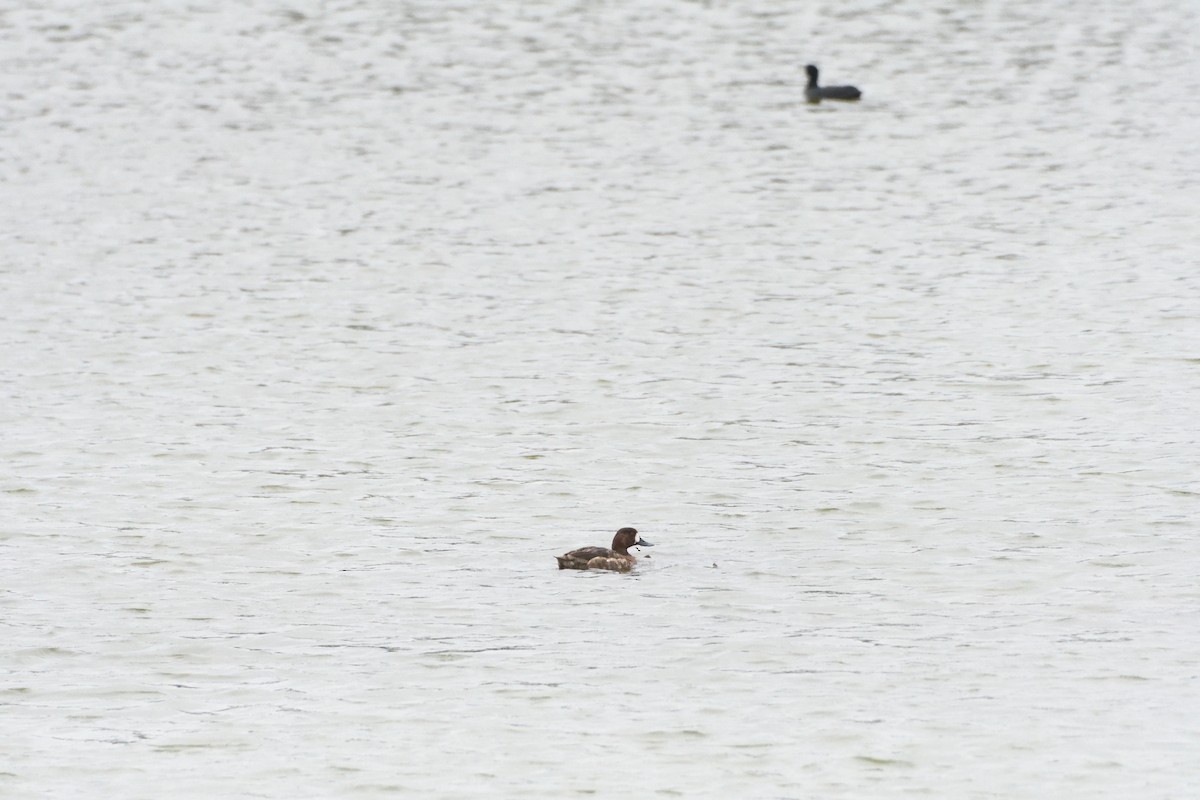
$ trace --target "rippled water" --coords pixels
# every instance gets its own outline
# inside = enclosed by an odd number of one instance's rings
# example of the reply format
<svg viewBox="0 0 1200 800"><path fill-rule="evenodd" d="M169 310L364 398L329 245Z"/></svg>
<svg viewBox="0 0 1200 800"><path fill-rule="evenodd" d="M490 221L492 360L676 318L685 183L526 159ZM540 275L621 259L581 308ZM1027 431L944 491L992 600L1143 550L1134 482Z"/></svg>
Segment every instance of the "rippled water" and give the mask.
<svg viewBox="0 0 1200 800"><path fill-rule="evenodd" d="M2 295L0 386L0 795L7 797L705 797L1188 798L1200 791L1198 463L1200 384L1200 244L1194 231L1200 136L1197 6L1178 2L528 2L298 2L218 5L41 2L0 12ZM558 572L552 555L607 540L626 524L657 544L633 575ZM804 105L802 65L812 60L828 83L857 83L863 103Z"/></svg>

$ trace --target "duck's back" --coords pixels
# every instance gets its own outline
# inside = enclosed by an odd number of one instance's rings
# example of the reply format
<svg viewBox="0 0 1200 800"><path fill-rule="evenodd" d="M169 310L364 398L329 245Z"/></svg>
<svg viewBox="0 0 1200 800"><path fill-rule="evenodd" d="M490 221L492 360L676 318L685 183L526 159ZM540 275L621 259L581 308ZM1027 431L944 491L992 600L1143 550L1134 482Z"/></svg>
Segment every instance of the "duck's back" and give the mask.
<svg viewBox="0 0 1200 800"><path fill-rule="evenodd" d="M592 546L575 550L567 553L563 556L559 557L560 563L564 559L587 562L596 557L608 558L617 555L611 549L597 546Z"/></svg>
<svg viewBox="0 0 1200 800"><path fill-rule="evenodd" d="M830 86L828 87L819 87L820 94L823 99L852 100L857 100L861 98L861 91L853 86Z"/></svg>
<svg viewBox="0 0 1200 800"><path fill-rule="evenodd" d="M623 572L627 572L632 569L635 559L631 556L621 554L608 548L594 546L578 549L556 557L560 569L570 569L585 570L594 569Z"/></svg>

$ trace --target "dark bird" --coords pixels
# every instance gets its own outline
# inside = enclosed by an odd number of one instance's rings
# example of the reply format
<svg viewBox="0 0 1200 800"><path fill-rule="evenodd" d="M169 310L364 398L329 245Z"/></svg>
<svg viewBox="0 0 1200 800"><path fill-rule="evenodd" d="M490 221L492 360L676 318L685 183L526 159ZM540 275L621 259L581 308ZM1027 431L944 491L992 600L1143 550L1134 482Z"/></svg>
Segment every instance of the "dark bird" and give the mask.
<svg viewBox="0 0 1200 800"><path fill-rule="evenodd" d="M810 64L805 67L809 79L805 89L805 97L808 103L820 103L822 99L853 101L859 100L861 96L860 90L853 86L834 86L822 87L818 85L818 68Z"/></svg>

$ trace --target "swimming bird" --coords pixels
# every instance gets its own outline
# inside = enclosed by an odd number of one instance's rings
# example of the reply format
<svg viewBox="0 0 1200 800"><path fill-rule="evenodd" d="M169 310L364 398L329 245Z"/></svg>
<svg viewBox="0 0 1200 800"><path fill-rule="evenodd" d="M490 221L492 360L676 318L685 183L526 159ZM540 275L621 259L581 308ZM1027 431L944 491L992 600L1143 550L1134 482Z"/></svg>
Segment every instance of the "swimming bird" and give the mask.
<svg viewBox="0 0 1200 800"><path fill-rule="evenodd" d="M630 546L654 546L640 538L636 529L627 526L617 531L613 539L611 549L596 546L581 548L556 557L560 569L575 569L579 570L596 569L624 572L631 571L637 559L628 552Z"/></svg>
<svg viewBox="0 0 1200 800"><path fill-rule="evenodd" d="M805 67L808 78L808 82L805 91L805 97L808 103L818 103L823 99L855 101L861 98L861 91L853 86L834 86L822 87L818 85L818 68L810 64Z"/></svg>

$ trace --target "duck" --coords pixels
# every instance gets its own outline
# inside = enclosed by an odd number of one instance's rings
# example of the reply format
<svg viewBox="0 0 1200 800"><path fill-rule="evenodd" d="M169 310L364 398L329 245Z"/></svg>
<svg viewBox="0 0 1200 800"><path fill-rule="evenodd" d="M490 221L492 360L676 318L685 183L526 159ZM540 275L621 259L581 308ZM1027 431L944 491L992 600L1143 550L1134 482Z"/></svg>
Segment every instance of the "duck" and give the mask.
<svg viewBox="0 0 1200 800"><path fill-rule="evenodd" d="M862 94L860 90L853 86L834 86L822 87L818 85L818 76L819 72L816 66L809 64L805 68L808 77L808 81L805 91L805 97L808 103L818 104L823 99L829 99L851 101L859 100Z"/></svg>
<svg viewBox="0 0 1200 800"><path fill-rule="evenodd" d="M571 569L582 570L595 569L622 572L629 572L636 563L636 558L628 552L628 548L633 546L648 547L653 545L639 537L638 531L631 527L623 527L615 533L611 549L597 546L580 548L556 557L560 569Z"/></svg>

